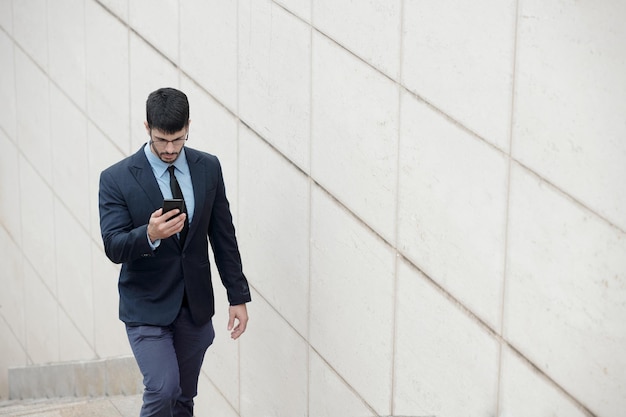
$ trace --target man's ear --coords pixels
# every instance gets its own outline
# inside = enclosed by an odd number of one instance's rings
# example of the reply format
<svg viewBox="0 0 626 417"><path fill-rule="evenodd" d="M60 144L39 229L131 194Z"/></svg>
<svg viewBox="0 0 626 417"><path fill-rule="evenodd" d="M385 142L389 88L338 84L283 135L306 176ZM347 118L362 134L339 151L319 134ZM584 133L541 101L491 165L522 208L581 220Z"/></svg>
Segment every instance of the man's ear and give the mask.
<svg viewBox="0 0 626 417"><path fill-rule="evenodd" d="M148 134L150 135L150 128L147 121L144 121L144 125Z"/></svg>

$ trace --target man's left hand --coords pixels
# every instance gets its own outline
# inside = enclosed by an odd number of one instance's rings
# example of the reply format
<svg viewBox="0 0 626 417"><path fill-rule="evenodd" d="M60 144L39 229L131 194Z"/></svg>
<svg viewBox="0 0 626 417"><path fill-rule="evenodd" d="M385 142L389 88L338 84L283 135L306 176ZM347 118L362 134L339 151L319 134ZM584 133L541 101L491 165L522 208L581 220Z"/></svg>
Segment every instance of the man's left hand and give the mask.
<svg viewBox="0 0 626 417"><path fill-rule="evenodd" d="M246 304L242 304L238 305L233 305L229 307L229 315L228 330L231 331L231 338L234 340L238 339L245 331L247 326L248 318L247 309ZM235 327L235 320L239 321Z"/></svg>

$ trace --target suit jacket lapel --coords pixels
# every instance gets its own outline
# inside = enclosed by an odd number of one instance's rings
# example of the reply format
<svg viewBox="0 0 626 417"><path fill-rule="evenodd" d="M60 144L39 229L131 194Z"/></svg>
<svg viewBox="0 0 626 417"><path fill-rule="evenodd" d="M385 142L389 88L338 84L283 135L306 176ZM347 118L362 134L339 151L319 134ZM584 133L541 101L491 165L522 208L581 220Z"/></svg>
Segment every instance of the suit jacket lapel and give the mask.
<svg viewBox="0 0 626 417"><path fill-rule="evenodd" d="M152 171L152 169L144 153L143 147L141 147L139 151L134 154L132 158L132 163L129 168L139 185L143 188L153 206L154 211L162 206L163 196Z"/></svg>
<svg viewBox="0 0 626 417"><path fill-rule="evenodd" d="M192 149L186 147L185 152L190 173L194 192L194 219L199 219L204 210L205 200L205 194L207 181L206 174L207 170L199 155ZM195 232L199 221L193 221L190 225L189 231L186 240L188 243Z"/></svg>

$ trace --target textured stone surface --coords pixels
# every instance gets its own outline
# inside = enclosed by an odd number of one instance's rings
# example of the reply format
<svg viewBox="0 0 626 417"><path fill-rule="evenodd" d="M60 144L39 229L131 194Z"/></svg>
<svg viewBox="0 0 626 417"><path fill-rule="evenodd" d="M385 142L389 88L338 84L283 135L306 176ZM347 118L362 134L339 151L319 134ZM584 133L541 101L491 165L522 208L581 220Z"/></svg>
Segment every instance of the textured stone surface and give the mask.
<svg viewBox="0 0 626 417"><path fill-rule="evenodd" d="M142 379L134 358L130 357L122 357L91 361L69 362L9 369L9 399L27 399L65 397L95 397L109 395L133 395L143 392Z"/></svg>
<svg viewBox="0 0 626 417"><path fill-rule="evenodd" d="M61 398L42 400L32 400L0 402L0 416L23 417L21 416L42 417L134 417L138 415L142 402L142 395L135 395L133 396L124 396L89 398Z"/></svg>

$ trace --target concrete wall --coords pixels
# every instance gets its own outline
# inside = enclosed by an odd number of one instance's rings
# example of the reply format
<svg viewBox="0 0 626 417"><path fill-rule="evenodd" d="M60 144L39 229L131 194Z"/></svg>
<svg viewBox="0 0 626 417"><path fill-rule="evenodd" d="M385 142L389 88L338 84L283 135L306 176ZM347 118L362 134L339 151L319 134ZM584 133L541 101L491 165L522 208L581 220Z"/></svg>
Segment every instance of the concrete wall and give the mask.
<svg viewBox="0 0 626 417"><path fill-rule="evenodd" d="M206 357L196 414L245 417L278 416L621 416L626 408L626 17L625 1L450 0L211 0L0 0L0 396L7 396L7 367L100 359L130 354L122 325L117 320L116 267L104 257L98 228L97 185L100 170L138 149L146 139L143 125L146 94L161 86L179 87L190 95L192 125L188 145L217 154L223 163L246 271L253 288L250 329L238 343L227 339L225 292L218 287L217 341Z"/></svg>

